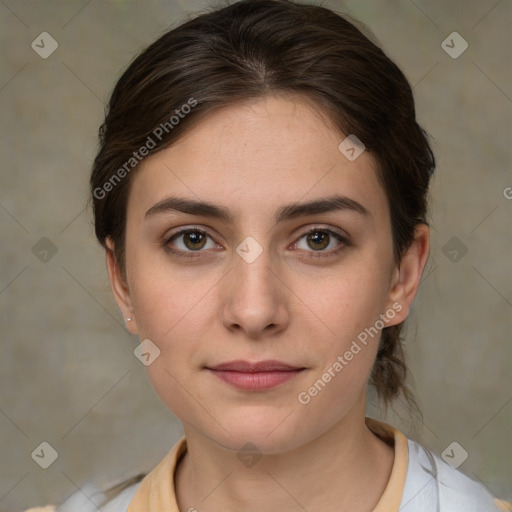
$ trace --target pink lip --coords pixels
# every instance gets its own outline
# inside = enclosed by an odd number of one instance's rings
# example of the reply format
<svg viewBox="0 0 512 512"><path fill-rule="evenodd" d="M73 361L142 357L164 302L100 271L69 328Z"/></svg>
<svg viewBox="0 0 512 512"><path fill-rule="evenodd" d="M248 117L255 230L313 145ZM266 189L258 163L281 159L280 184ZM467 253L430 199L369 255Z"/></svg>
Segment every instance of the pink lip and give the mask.
<svg viewBox="0 0 512 512"><path fill-rule="evenodd" d="M298 374L305 369L293 366L274 360L270 360L253 363L239 360L220 364L209 368L212 373L224 381L240 389L257 391L271 389L293 378Z"/></svg>

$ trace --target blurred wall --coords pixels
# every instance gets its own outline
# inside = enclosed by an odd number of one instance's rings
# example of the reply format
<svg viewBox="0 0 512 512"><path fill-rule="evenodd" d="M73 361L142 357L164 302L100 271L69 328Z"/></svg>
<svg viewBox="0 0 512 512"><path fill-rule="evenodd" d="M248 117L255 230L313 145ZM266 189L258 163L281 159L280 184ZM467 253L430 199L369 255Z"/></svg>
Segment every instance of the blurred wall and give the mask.
<svg viewBox="0 0 512 512"><path fill-rule="evenodd" d="M1 229L0 308L2 335L0 366L0 510L14 512L30 506L57 503L89 481L104 487L155 465L182 434L181 424L161 403L149 383L143 365L132 355L138 340L127 333L108 287L103 254L93 236L90 212L86 210L88 174L97 144L96 136L108 95L121 72L138 51L194 12L207 7L206 1L6 0L0 3L0 66L1 152L0 225ZM332 0L322 5L346 11L369 27L414 86L419 120L432 137L438 163L432 191L432 253L408 324L406 350L424 420L414 429L401 405L386 417L371 397L367 413L384 419L441 454L454 440L469 454L460 469L501 497L512 498L512 426L511 345L512 314L511 235L512 183L511 162L512 76L511 1L354 0L342 3ZM58 452L58 459L47 469L40 468L30 455L45 441Z"/></svg>

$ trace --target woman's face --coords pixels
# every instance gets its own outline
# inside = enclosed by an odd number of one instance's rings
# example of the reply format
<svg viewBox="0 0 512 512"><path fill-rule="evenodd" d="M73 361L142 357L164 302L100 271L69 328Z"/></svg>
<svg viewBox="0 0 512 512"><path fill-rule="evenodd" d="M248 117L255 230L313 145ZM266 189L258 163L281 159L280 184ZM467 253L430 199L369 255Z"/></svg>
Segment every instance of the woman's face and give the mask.
<svg viewBox="0 0 512 512"><path fill-rule="evenodd" d="M188 427L222 446L237 450L249 440L265 453L276 453L294 448L320 436L364 404L367 383L375 357L382 326L397 324L406 317L413 293L394 263L389 210L384 192L378 181L372 157L365 151L352 162L337 148L344 138L328 126L317 111L298 97L268 97L243 105L231 106L210 115L173 146L144 160L134 177L127 208L126 256L127 287L113 277L114 292L124 315L133 319L127 326L143 340L150 339L148 361L161 352L146 368L154 387L167 407ZM291 372L274 372L263 376L211 371L214 366L236 360L255 362L274 360L302 370ZM321 200L331 202L329 207L303 207ZM188 202L178 205L171 197Z"/></svg>

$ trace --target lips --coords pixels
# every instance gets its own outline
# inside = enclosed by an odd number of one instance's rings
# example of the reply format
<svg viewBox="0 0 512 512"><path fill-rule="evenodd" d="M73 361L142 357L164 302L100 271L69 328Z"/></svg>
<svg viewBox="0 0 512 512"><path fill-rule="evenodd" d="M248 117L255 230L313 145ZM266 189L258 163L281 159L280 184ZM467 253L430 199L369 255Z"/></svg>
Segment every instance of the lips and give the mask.
<svg viewBox="0 0 512 512"><path fill-rule="evenodd" d="M293 379L305 369L304 367L297 367L278 361L270 360L251 363L246 361L237 360L224 363L211 367L206 368L212 373L224 382L239 389L247 391L263 391L268 390Z"/></svg>

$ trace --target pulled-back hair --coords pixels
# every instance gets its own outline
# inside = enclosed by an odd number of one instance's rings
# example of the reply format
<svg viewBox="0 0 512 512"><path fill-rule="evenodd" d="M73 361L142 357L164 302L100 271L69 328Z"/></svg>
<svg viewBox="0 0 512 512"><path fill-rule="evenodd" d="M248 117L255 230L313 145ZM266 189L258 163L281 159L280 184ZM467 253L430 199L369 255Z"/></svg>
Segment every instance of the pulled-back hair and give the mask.
<svg viewBox="0 0 512 512"><path fill-rule="evenodd" d="M168 31L135 58L118 81L112 93L100 132L100 147L94 163L90 181L96 236L104 248L108 236L114 243L114 254L121 273L125 276L125 237L127 200L137 164L134 154L153 154L173 144L207 114L223 107L269 95L299 95L316 105L342 137L352 134L362 141L376 162L379 180L386 194L390 210L394 257L397 264L413 240L416 225L426 223L428 186L436 163L425 132L417 123L412 90L405 76L390 58L348 19L324 7L296 3L288 0L244 0L197 16ZM406 369L400 336L402 324L384 328L371 376L379 397L386 407L402 393L410 404L417 407L406 383Z"/></svg>

